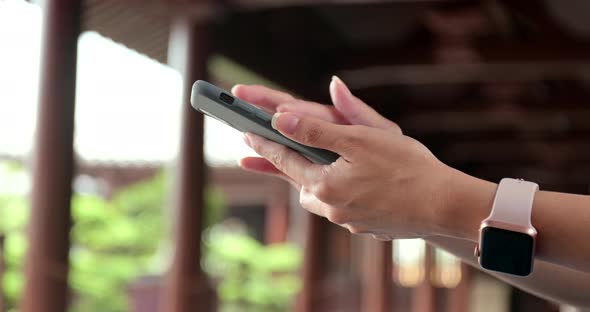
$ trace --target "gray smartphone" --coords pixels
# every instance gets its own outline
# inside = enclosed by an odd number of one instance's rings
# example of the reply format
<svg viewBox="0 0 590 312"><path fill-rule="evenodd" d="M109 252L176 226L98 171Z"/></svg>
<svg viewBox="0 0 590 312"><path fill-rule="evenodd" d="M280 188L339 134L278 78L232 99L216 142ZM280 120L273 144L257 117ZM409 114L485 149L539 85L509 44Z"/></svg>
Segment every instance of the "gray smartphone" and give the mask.
<svg viewBox="0 0 590 312"><path fill-rule="evenodd" d="M330 164L340 157L339 155L333 152L304 145L291 140L284 136L279 132L272 128L271 124L272 116L253 105L243 101L233 96L228 92L212 84L202 80L198 80L193 84L191 96L191 103L193 108L230 126L242 132L250 132L261 136L265 138L286 146L298 152L313 162L320 164Z"/></svg>

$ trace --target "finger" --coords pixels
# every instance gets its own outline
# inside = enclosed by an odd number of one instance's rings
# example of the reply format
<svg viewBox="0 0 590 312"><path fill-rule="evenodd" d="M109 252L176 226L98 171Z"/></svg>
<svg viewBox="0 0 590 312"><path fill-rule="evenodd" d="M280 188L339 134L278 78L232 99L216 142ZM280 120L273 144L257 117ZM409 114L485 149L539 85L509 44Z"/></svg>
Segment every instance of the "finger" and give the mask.
<svg viewBox="0 0 590 312"><path fill-rule="evenodd" d="M282 104L277 107L276 112L291 112L296 113L300 115L308 115L330 122L340 124L350 124L333 106L329 105L324 105L317 103L299 100L295 100L286 104Z"/></svg>
<svg viewBox="0 0 590 312"><path fill-rule="evenodd" d="M329 88L331 97L336 110L351 124L362 125L386 129L393 129L401 131L398 125L378 113L372 108L361 100L353 95L343 81L336 76L333 76Z"/></svg>
<svg viewBox="0 0 590 312"><path fill-rule="evenodd" d="M239 165L242 169L253 172L268 175L275 176L284 180L288 182L292 185L299 191L302 187L285 174L279 170L267 160L263 158L259 157L246 157L239 160Z"/></svg>
<svg viewBox="0 0 590 312"><path fill-rule="evenodd" d="M290 94L259 85L242 85L238 84L233 87L231 91L235 96L245 101L255 105L269 110L275 113L277 105L295 100Z"/></svg>
<svg viewBox="0 0 590 312"><path fill-rule="evenodd" d="M241 159L240 158L239 163L240 167L246 170L262 173L276 175L280 175L284 173L277 169L274 165L264 158L260 157L245 157Z"/></svg>
<svg viewBox="0 0 590 312"><path fill-rule="evenodd" d="M309 183L317 178L321 172L319 169L319 165L314 164L296 152L283 145L273 142L251 133L246 133L245 136L248 142L248 144L256 153L265 158L277 169L285 174L298 184L303 185Z"/></svg>
<svg viewBox="0 0 590 312"><path fill-rule="evenodd" d="M339 125L316 118L304 116L299 116L293 113L277 113L273 115L272 124L273 127L287 137L304 145L329 150L337 153L347 160L357 152L363 142L363 138L359 131L363 126Z"/></svg>

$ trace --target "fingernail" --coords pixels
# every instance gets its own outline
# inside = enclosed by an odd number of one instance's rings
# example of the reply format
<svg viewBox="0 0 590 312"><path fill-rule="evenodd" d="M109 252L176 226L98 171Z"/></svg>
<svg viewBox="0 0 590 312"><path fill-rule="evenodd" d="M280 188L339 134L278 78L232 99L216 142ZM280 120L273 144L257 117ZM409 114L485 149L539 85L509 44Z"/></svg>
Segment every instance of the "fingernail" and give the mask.
<svg viewBox="0 0 590 312"><path fill-rule="evenodd" d="M244 141L247 146L251 146L250 140L247 134L248 133L242 133L242 137Z"/></svg>
<svg viewBox="0 0 590 312"><path fill-rule="evenodd" d="M332 80L336 85L341 87L345 92L347 96L353 95L352 94L351 92L345 83L338 77L335 75L333 75L332 78Z"/></svg>
<svg viewBox="0 0 590 312"><path fill-rule="evenodd" d="M294 133L298 124L299 119L296 115L292 114L284 113L277 113L273 115L271 123L273 128L285 133L290 134Z"/></svg>
<svg viewBox="0 0 590 312"><path fill-rule="evenodd" d="M235 94L236 89L241 86L241 84L237 84L233 86L230 91L231 91L232 94Z"/></svg>

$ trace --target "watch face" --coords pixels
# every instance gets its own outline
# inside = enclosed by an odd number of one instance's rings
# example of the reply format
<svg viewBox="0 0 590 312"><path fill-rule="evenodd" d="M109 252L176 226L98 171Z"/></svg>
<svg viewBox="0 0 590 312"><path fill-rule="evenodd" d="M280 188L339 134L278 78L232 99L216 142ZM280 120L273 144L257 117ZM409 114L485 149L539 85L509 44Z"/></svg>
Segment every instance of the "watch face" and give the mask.
<svg viewBox="0 0 590 312"><path fill-rule="evenodd" d="M483 268L515 275L526 276L530 274L532 269L532 257L534 245L534 238L527 234L491 227L486 227L481 230L480 259L480 263Z"/></svg>

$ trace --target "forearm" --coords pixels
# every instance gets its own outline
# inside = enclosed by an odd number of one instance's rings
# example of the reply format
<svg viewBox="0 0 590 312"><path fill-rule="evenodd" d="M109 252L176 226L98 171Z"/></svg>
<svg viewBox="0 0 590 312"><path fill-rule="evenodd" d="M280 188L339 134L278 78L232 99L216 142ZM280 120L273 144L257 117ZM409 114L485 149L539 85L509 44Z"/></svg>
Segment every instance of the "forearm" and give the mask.
<svg viewBox="0 0 590 312"><path fill-rule="evenodd" d="M525 278L482 270L516 287L546 299L575 306L582 308L590 308L590 274L557 265L540 260L535 262L533 274ZM447 237L437 236L425 238L425 240L435 246L446 250L458 257L463 261L478 269L481 269L473 253L475 242Z"/></svg>
<svg viewBox="0 0 590 312"><path fill-rule="evenodd" d="M536 250L536 259L590 273L590 244L587 240L590 236L590 196L540 191L535 196L532 212L532 223L538 231ZM492 183L475 178L453 170L449 176L447 204L441 214L438 231L441 235L464 239L477 243L479 225L490 213L497 185Z"/></svg>

